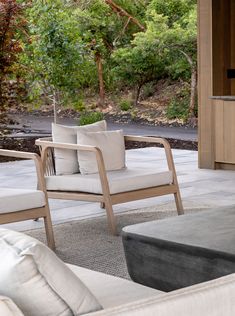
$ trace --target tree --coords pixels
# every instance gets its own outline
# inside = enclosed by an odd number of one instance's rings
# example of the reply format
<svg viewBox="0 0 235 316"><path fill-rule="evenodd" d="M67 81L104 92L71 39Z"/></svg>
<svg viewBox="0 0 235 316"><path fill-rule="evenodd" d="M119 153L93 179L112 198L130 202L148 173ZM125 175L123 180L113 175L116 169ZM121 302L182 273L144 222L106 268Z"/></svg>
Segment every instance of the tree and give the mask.
<svg viewBox="0 0 235 316"><path fill-rule="evenodd" d="M193 116L195 111L195 103L197 80L196 64L197 48L196 11L195 1L191 0L152 0L148 6L146 12L146 31L135 34L135 39L131 42L131 46L121 48L114 52L113 57L116 63L115 71L125 82L136 86L136 103L137 103L141 88L146 83L150 81L156 80L165 76L169 76L175 79L182 77L187 81L190 72L191 82L191 93L189 109L189 116Z"/></svg>
<svg viewBox="0 0 235 316"><path fill-rule="evenodd" d="M170 48L171 58L173 62L171 67L171 69L176 68L180 69L181 68L183 72L188 68L191 74L190 77L191 86L190 91L189 117L190 118L195 116L195 110L197 90L197 42L196 13L196 9L189 12L188 16L185 16L184 22L186 27L184 29L179 23L175 23L172 29L166 35L165 39L166 43ZM188 63L188 67L182 63L182 58Z"/></svg>
<svg viewBox="0 0 235 316"><path fill-rule="evenodd" d="M182 76L187 79L187 71L190 71L191 90L190 94L189 117L193 117L195 114L195 110L197 82L197 17L196 0L170 0L166 1L162 0L153 0L149 6L147 12L147 16L154 21L154 16L156 19L156 14L161 15L167 18L166 22L168 27L162 35L162 47L168 48L168 56L169 62L168 71L170 75L175 74L177 77Z"/></svg>
<svg viewBox="0 0 235 316"><path fill-rule="evenodd" d="M78 27L77 20L68 6L66 8L66 1L56 0L49 0L45 1L39 0L34 0L28 13L31 33L31 43L27 48L24 56L27 66L30 70L31 79L36 85L40 84L44 92L52 96L54 106L62 102L62 94L68 94L77 96L79 87L87 80L87 76L83 74L89 66L85 53Z"/></svg>
<svg viewBox="0 0 235 316"><path fill-rule="evenodd" d="M4 109L5 100L3 96L3 82L6 77L10 74L14 73L16 70L15 66L18 59L18 56L22 49L21 33L25 32L26 23L27 23L22 14L23 9L22 5L15 0L0 0L0 110Z"/></svg>
<svg viewBox="0 0 235 316"><path fill-rule="evenodd" d="M161 43L162 34L165 32L167 27L165 18L158 15L154 22L146 22L147 26L146 31L137 33L134 39L129 47L117 49L112 55L116 65L114 70L117 76L126 83L130 85L134 85L136 90L135 103L137 105L142 86L149 82L158 80L166 75L166 49L162 48Z"/></svg>
<svg viewBox="0 0 235 316"><path fill-rule="evenodd" d="M84 0L78 2L76 13L82 36L84 43L87 43L87 47L91 54L93 54L97 67L97 72L99 80L99 86L100 104L104 104L105 94L105 72L104 67L108 69L110 74L109 62L111 54L115 48L130 42L134 33L137 31L145 29L144 27L137 17L132 15L132 10L139 8L141 6L143 10L143 0L136 0L134 6L131 0L125 1L97 0L83 1Z"/></svg>

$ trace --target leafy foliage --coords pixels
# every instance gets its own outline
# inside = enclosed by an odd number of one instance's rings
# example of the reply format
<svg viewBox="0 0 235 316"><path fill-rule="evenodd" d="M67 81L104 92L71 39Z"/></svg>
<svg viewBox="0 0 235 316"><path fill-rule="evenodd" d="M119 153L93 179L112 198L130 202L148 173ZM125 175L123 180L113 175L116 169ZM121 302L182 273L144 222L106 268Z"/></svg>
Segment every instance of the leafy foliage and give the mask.
<svg viewBox="0 0 235 316"><path fill-rule="evenodd" d="M122 101L121 99L120 105L120 109L123 111L127 111L131 109L132 105L132 104L131 100L127 99L123 99Z"/></svg>
<svg viewBox="0 0 235 316"><path fill-rule="evenodd" d="M84 45L81 40L80 36L80 32L76 18L70 8L66 5L66 1L54 0L50 1L34 0L33 5L29 11L29 19L32 43L26 48L26 52L23 58L27 65L31 70L29 74L31 77L32 86L37 88L39 83L42 90L46 94L52 94L56 92L60 92L69 93L73 99L78 92L78 89L82 86L91 84L93 80L93 76L89 70L91 70L91 60L85 56L85 52Z"/></svg>
<svg viewBox="0 0 235 316"><path fill-rule="evenodd" d="M188 113L189 96L189 92L186 88L179 93L175 94L177 95L173 97L167 109L167 113L166 113L168 118L171 119L179 118L184 120L185 122L188 118Z"/></svg>
<svg viewBox="0 0 235 316"><path fill-rule="evenodd" d="M195 0L152 0L148 7L148 12L151 12L150 13L154 11L158 14L162 15L168 18L168 26L172 28L175 23L179 23L183 28L184 24L184 16L187 15L190 10L195 6L196 2Z"/></svg>
<svg viewBox="0 0 235 316"><path fill-rule="evenodd" d="M26 22L22 15L23 7L15 0L0 0L0 106L3 110L4 102L2 88L2 84L7 75L11 74L18 71L16 63L20 52L22 51L22 43L21 38L22 34L25 30Z"/></svg>
<svg viewBox="0 0 235 316"><path fill-rule="evenodd" d="M102 112L85 112L81 114L80 119L79 121L80 125L84 125L91 124L96 122L101 121L104 119L104 116Z"/></svg>
<svg viewBox="0 0 235 316"><path fill-rule="evenodd" d="M196 0L76 0L30 0L31 5L26 10L28 22L28 31L31 43L25 42L20 57L20 61L28 70L26 78L29 84L30 95L31 99L53 96L53 100L65 104L70 104L79 110L84 110L84 105L81 101L84 90L89 87L89 91L95 91L99 88L100 93L108 90L112 91L124 88L128 88L135 91L137 104L142 88L144 93L160 79L167 78L191 82L191 96L185 100L185 107L187 102L191 112L194 112L196 81L197 32L196 21ZM177 101L172 102L172 109L178 110ZM44 102L52 102L45 98ZM23 4L26 1L20 0Z"/></svg>

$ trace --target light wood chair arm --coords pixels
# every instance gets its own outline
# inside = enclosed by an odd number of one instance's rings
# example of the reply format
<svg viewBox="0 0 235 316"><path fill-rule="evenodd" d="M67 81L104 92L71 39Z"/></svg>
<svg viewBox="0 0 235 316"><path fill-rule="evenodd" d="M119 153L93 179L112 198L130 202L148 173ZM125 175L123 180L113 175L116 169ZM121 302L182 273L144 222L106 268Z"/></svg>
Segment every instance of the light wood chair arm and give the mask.
<svg viewBox="0 0 235 316"><path fill-rule="evenodd" d="M47 195L45 181L43 171L42 163L41 159L39 155L35 153L27 152L16 151L10 150L0 149L0 156L10 157L24 159L33 160L35 164L37 176L38 185L38 189L44 191L47 197Z"/></svg>
<svg viewBox="0 0 235 316"><path fill-rule="evenodd" d="M153 137L144 136L126 135L125 137L124 135L125 141L147 142L145 143L157 143L163 145L165 151L168 167L171 172L172 170L173 176L173 182L178 185L178 182L176 174L175 166L173 158L173 156L170 144L169 143L165 138Z"/></svg>
<svg viewBox="0 0 235 316"><path fill-rule="evenodd" d="M147 143L158 143L163 145L165 149L166 148L171 148L169 142L164 138L155 137L143 136L130 135L126 135L125 137L124 135L125 141L126 141L146 142Z"/></svg>
<svg viewBox="0 0 235 316"><path fill-rule="evenodd" d="M60 149L78 150L85 151L96 152L98 148L93 146L85 145L74 144L66 143L58 143L50 141L46 141L39 139L37 140L36 140L35 144L39 146L43 149L51 148Z"/></svg>

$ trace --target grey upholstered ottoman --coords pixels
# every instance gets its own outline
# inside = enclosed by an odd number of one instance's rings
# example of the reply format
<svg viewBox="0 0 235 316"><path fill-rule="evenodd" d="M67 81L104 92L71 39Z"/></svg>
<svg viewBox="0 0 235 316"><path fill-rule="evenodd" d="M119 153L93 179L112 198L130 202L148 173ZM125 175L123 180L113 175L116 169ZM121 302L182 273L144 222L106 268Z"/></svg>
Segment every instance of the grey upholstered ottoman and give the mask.
<svg viewBox="0 0 235 316"><path fill-rule="evenodd" d="M235 206L230 208L205 211L198 213L176 217L129 226L124 228L122 234L123 242L129 274L134 281L157 289L163 291L169 291L199 283L220 277L235 272Z"/></svg>

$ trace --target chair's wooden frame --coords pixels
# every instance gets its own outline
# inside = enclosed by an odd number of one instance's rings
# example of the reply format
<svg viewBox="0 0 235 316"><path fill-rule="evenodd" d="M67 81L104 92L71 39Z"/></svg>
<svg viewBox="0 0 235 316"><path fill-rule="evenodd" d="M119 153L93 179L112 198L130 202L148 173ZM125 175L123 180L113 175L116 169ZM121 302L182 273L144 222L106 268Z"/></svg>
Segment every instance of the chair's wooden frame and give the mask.
<svg viewBox="0 0 235 316"><path fill-rule="evenodd" d="M110 191L102 153L100 149L96 147L64 143L53 143L50 138L44 138L36 140L36 144L40 147L44 171L45 175L55 175L55 171L53 159L53 151L55 148L63 149L87 151L95 153L96 157L103 194L95 194L80 192L49 191L48 192L48 197L54 199L77 200L93 202L100 202L102 207L106 209L107 217L110 230L113 234L117 234L115 219L113 211L113 205L126 202L159 196L170 194L174 194L175 201L177 210L179 215L183 214L184 212L174 164L172 152L169 143L166 139L153 137L129 136L125 136L125 141L143 142L150 143L157 143L163 145L165 152L169 171L171 171L173 175L173 180L172 184L154 187L132 191L115 194L110 194Z"/></svg>
<svg viewBox="0 0 235 316"><path fill-rule="evenodd" d="M18 158L25 159L33 160L35 164L37 176L38 184L38 190L43 191L45 196L45 206L38 208L29 209L13 212L0 213L0 224L4 224L33 219L43 218L44 222L47 240L48 245L51 249L55 250L55 244L53 231L51 218L49 206L48 202L48 198L45 181L44 177L44 173L40 156L35 153L24 152L0 149L0 155L2 156Z"/></svg>

